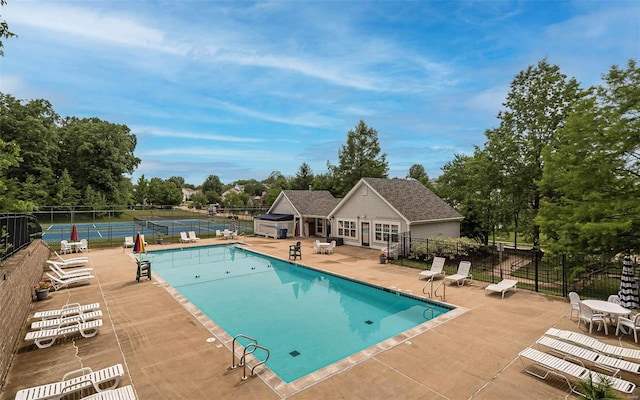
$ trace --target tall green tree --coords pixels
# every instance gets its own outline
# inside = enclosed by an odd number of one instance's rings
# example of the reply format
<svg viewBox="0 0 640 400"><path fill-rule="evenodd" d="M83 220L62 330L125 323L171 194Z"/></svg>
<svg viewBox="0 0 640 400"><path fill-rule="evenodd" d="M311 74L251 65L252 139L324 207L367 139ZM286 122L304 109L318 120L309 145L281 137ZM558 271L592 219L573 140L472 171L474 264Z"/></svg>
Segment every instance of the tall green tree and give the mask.
<svg viewBox="0 0 640 400"><path fill-rule="evenodd" d="M39 204L50 204L49 190L56 182L60 175L55 173L59 166L58 156L60 151L58 130L59 117L49 102L45 100L33 100L26 102L21 101L10 95L0 93L0 139L6 142L13 142L20 147L20 162L6 169L5 178L14 182L18 199L33 201ZM22 185L27 182L33 182L29 191L22 191Z"/></svg>
<svg viewBox="0 0 640 400"><path fill-rule="evenodd" d="M420 182L428 188L433 189L428 175L423 165L419 164L413 164L410 168L407 177L408 178L414 179Z"/></svg>
<svg viewBox="0 0 640 400"><path fill-rule="evenodd" d="M609 252L616 253L631 249L640 249L640 72L635 60L630 60L625 69L614 65L604 77L602 84L587 91L587 95L580 101L562 129L554 146L544 152L545 168L540 185L547 196L543 201L537 221L548 238L550 248L557 251L576 250L586 252Z"/></svg>
<svg viewBox="0 0 640 400"><path fill-rule="evenodd" d="M339 161L338 165L333 165L327 161L328 168L335 179L335 185L331 193L338 197L343 197L362 177L381 178L387 178L389 169L385 153L381 153L378 137L378 133L375 129L368 127L364 121L360 120L356 127L348 132L346 144L341 147L338 155Z"/></svg>
<svg viewBox="0 0 640 400"><path fill-rule="evenodd" d="M9 31L9 27L7 22L3 19L2 19L0 15L0 39L7 39L11 37L15 37L17 36L13 33ZM2 40L0 40L0 56L4 56L4 52L3 51L4 45ZM3 6L7 4L7 0L0 0L0 6Z"/></svg>
<svg viewBox="0 0 640 400"><path fill-rule="evenodd" d="M461 224L461 236L475 238L487 246L491 234L495 233L495 229L502 221L503 217L500 213L501 193L499 187L499 176L496 172L495 165L489 158L487 152L476 147L473 156L468 156L456 154L453 160L449 162L442 168L443 172L434 188L435 193L466 217Z"/></svg>
<svg viewBox="0 0 640 400"><path fill-rule="evenodd" d="M291 189L298 190L307 190L313 186L314 175L310 166L308 163L304 162L305 163L301 164L296 173L296 176L292 180L291 185Z"/></svg>
<svg viewBox="0 0 640 400"><path fill-rule="evenodd" d="M555 136L572 110L580 92L579 83L573 78L569 79L561 73L559 67L549 64L545 58L535 66L531 66L517 75L511 84L511 89L503 105L505 109L497 115L501 125L497 128L486 132L488 140L486 146L490 159L495 162L502 177L500 190L502 195L507 200L505 212L513 216L514 231L517 235L518 229L523 229L527 237L533 241L534 247L539 246L540 230L534 219L539 210L542 195L537 183L542 177L544 165L543 151L552 144Z"/></svg>
<svg viewBox="0 0 640 400"><path fill-rule="evenodd" d="M137 183L134 188L133 197L135 204L145 204L148 196L148 191L149 193L148 187L149 183L144 174L138 178Z"/></svg>
<svg viewBox="0 0 640 400"><path fill-rule="evenodd" d="M121 181L125 179L125 174L131 174L140 163L140 159L134 155L137 139L127 126L111 123L95 118L88 118L80 119L73 117L67 117L60 130L61 147L60 156L61 164L67 168L76 188L83 190L89 185L96 191L103 194L109 204L127 204L130 193L121 193Z"/></svg>

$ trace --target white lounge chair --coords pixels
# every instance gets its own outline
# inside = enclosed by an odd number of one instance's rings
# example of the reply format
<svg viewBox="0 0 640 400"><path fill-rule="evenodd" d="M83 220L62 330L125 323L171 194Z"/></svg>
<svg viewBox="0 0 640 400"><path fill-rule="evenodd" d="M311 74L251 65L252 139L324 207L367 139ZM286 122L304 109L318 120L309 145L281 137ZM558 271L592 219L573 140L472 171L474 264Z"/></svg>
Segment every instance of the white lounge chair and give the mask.
<svg viewBox="0 0 640 400"><path fill-rule="evenodd" d="M431 270L425 270L419 273L419 279L434 279L439 276L445 277L445 273L443 269L444 268L446 259L442 257L434 257L432 261Z"/></svg>
<svg viewBox="0 0 640 400"><path fill-rule="evenodd" d="M633 359L640 360L640 349L617 346L601 342L595 338L581 333L553 328L549 328L545 334L547 335L556 337L566 341L574 343L586 348L595 350L601 353L606 354L625 359Z"/></svg>
<svg viewBox="0 0 640 400"><path fill-rule="evenodd" d="M28 332L25 337L25 341L34 341L34 342L38 348L46 348L52 346L55 342L57 338L64 336L70 336L79 334L83 337L87 338L95 336L98 332L103 323L102 319L97 319L86 322L79 322L58 328L46 329Z"/></svg>
<svg viewBox="0 0 640 400"><path fill-rule="evenodd" d="M56 260L47 260L47 263L54 264L55 264L61 268L66 268L86 265L88 263L88 259L71 259L69 260L62 260L64 261Z"/></svg>
<svg viewBox="0 0 640 400"><path fill-rule="evenodd" d="M578 322L578 329L582 321L589 324L589 334L591 334L594 323L598 323L598 332L602 326L604 326L605 334L608 335L608 331L606 318L605 314L594 313L594 311L589 307L582 302L579 303L580 308L580 312Z"/></svg>
<svg viewBox="0 0 640 400"><path fill-rule="evenodd" d="M527 348L519 353L520 360L525 368L525 372L544 380L551 374L559 377L565 380L572 392L580 395L582 394L571 382L588 380L590 377L595 384L602 383L605 379L608 380L612 388L624 393L632 393L635 389L635 384L631 382L614 377L595 372L585 367L565 360L532 348ZM537 368L532 369L531 366L526 366L522 358L524 358L534 362ZM545 370L547 373L541 374L540 369Z"/></svg>
<svg viewBox="0 0 640 400"><path fill-rule="evenodd" d="M188 234L189 239L191 242L195 242L201 239L197 237L195 231L189 231Z"/></svg>
<svg viewBox="0 0 640 400"><path fill-rule="evenodd" d="M70 394L93 387L97 391L108 391L117 387L121 379L124 375L124 371L121 363L110 367L95 371L87 367L66 373L63 377L61 381L21 390L16 393L15 400L34 400L57 399Z"/></svg>
<svg viewBox="0 0 640 400"><path fill-rule="evenodd" d="M135 244L132 236L130 237L126 237L124 238L124 242L123 247L126 248L130 247L134 247Z"/></svg>
<svg viewBox="0 0 640 400"><path fill-rule="evenodd" d="M66 271L60 268L55 264L49 264L49 269L53 272L61 279L65 279L80 276L84 276L93 274L92 273L93 268L87 269L72 270Z"/></svg>
<svg viewBox="0 0 640 400"><path fill-rule="evenodd" d="M574 310L579 317L580 311L580 298L577 292L570 292L569 295L570 305L571 307L569 316L571 320L574 312Z"/></svg>
<svg viewBox="0 0 640 400"><path fill-rule="evenodd" d="M83 305L76 303L71 303L69 304L65 304L61 309L48 310L37 312L33 315L33 319L51 319L62 318L78 314L90 312L94 311L100 308L100 303L94 303Z"/></svg>
<svg viewBox="0 0 640 400"><path fill-rule="evenodd" d="M102 318L102 311L97 310L89 312L77 314L70 316L60 318L52 319L47 319L33 322L31 325L31 329L42 329L60 327L71 324L79 322L87 322L92 320Z"/></svg>
<svg viewBox="0 0 640 400"><path fill-rule="evenodd" d="M517 287L518 280L503 279L500 283L492 284L488 285L485 289L485 296L489 292L501 293L503 299L506 292L511 290L516 291Z"/></svg>
<svg viewBox="0 0 640 400"><path fill-rule="evenodd" d="M136 400L136 398L133 387L131 385L127 385L116 389L112 389L104 391L98 392L90 396L81 398L81 400Z"/></svg>
<svg viewBox="0 0 640 400"><path fill-rule="evenodd" d="M608 371L614 375L619 375L619 371L624 371L631 372L636 374L640 374L640 364L618 358L605 355L594 350L589 349L560 340L547 336L542 336L536 342L538 347L542 346L547 348L564 356L569 356L582 361L586 361L600 368Z"/></svg>
<svg viewBox="0 0 640 400"><path fill-rule="evenodd" d="M472 276L470 273L471 263L468 261L461 261L458 268L457 273L453 275L445 276L444 281L450 283L456 282L459 287L463 286L466 280L472 281Z"/></svg>
<svg viewBox="0 0 640 400"><path fill-rule="evenodd" d="M180 242L183 243L190 242L190 240L187 236L187 233L185 232L180 232Z"/></svg>
<svg viewBox="0 0 640 400"><path fill-rule="evenodd" d="M624 334L629 334L633 333L634 337L635 343L638 343L638 333L637 333L640 329L640 314L636 314L634 318L632 319L620 316L618 317L617 321L616 330L615 334L618 335L621 330ZM628 329L629 331L625 330Z"/></svg>
<svg viewBox="0 0 640 400"><path fill-rule="evenodd" d="M77 263L78 265L85 264L88 262L88 257L84 256L75 257L69 258L64 258L59 255L56 251L54 251L55 257L56 255L57 260L53 260L56 261L66 263Z"/></svg>
<svg viewBox="0 0 640 400"><path fill-rule="evenodd" d="M57 291L62 288L66 287L70 285L77 284L87 283L95 277L92 275L80 275L66 278L62 279L52 275L48 273L45 274L50 278L53 289Z"/></svg>

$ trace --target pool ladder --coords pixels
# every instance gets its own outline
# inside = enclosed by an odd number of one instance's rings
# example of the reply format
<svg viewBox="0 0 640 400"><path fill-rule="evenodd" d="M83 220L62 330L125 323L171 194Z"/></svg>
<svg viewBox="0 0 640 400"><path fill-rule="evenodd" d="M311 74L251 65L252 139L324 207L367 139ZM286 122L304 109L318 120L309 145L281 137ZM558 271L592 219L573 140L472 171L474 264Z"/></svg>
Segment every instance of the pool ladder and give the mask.
<svg viewBox="0 0 640 400"><path fill-rule="evenodd" d="M423 287L422 292L423 290L423 294L425 294L430 298L431 298L433 294L434 297L438 297L443 301L447 301L445 300L446 294L446 287L445 282L443 279L436 287L434 291L433 285L434 281L434 277L430 277L427 281ZM443 289L443 293L441 296L436 293L441 286ZM426 292L427 286L430 286L430 290Z"/></svg>
<svg viewBox="0 0 640 400"><path fill-rule="evenodd" d="M250 370L250 376L254 376L254 372L257 367L267 362L270 356L269 350L265 347L259 345L256 339L243 334L239 334L234 337L232 344L232 362L231 369L235 369L239 366L243 366L243 373L242 380L247 380L246 369L246 359L247 355L252 355L257 349L263 350L266 354L265 360L260 360L256 358L259 362ZM251 341L244 348L242 357L240 357L237 365L235 358L235 344L239 338L243 338Z"/></svg>

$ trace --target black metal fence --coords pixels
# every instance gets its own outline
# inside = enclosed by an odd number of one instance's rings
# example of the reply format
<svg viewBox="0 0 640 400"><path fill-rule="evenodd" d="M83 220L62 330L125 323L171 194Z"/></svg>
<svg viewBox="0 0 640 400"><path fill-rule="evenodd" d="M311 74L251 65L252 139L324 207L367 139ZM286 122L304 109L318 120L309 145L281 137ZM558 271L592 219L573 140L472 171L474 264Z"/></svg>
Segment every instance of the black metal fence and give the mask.
<svg viewBox="0 0 640 400"><path fill-rule="evenodd" d="M397 246L398 263L429 269L433 256L443 256L447 259L445 270L447 274L455 273L460 261L465 260L471 261L473 280L495 283L503 279L515 279L519 282L518 287L552 295L567 297L570 291L575 291L583 298L606 299L609 295L617 293L620 287L623 257L612 257L605 255L563 254L550 254L537 250L492 246L483 246L448 240L413 238L407 234L400 234ZM632 257L636 279L640 279L640 269L636 258Z"/></svg>
<svg viewBox="0 0 640 400"><path fill-rule="evenodd" d="M7 213L2 213L0 216L0 261L3 261L21 249L29 245L31 241L42 236L42 229L35 217L29 214Z"/></svg>

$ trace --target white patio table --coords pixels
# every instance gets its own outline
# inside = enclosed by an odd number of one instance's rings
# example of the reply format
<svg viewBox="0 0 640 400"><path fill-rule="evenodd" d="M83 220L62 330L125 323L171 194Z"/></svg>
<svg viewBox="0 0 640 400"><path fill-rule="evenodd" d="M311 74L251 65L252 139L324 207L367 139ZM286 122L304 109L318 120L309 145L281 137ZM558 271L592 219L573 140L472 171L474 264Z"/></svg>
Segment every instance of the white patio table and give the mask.
<svg viewBox="0 0 640 400"><path fill-rule="evenodd" d="M615 326L617 323L617 318L620 316L629 317L632 311L620 305L612 302L601 300L585 300L581 302L594 311L600 313L610 316L611 321Z"/></svg>

